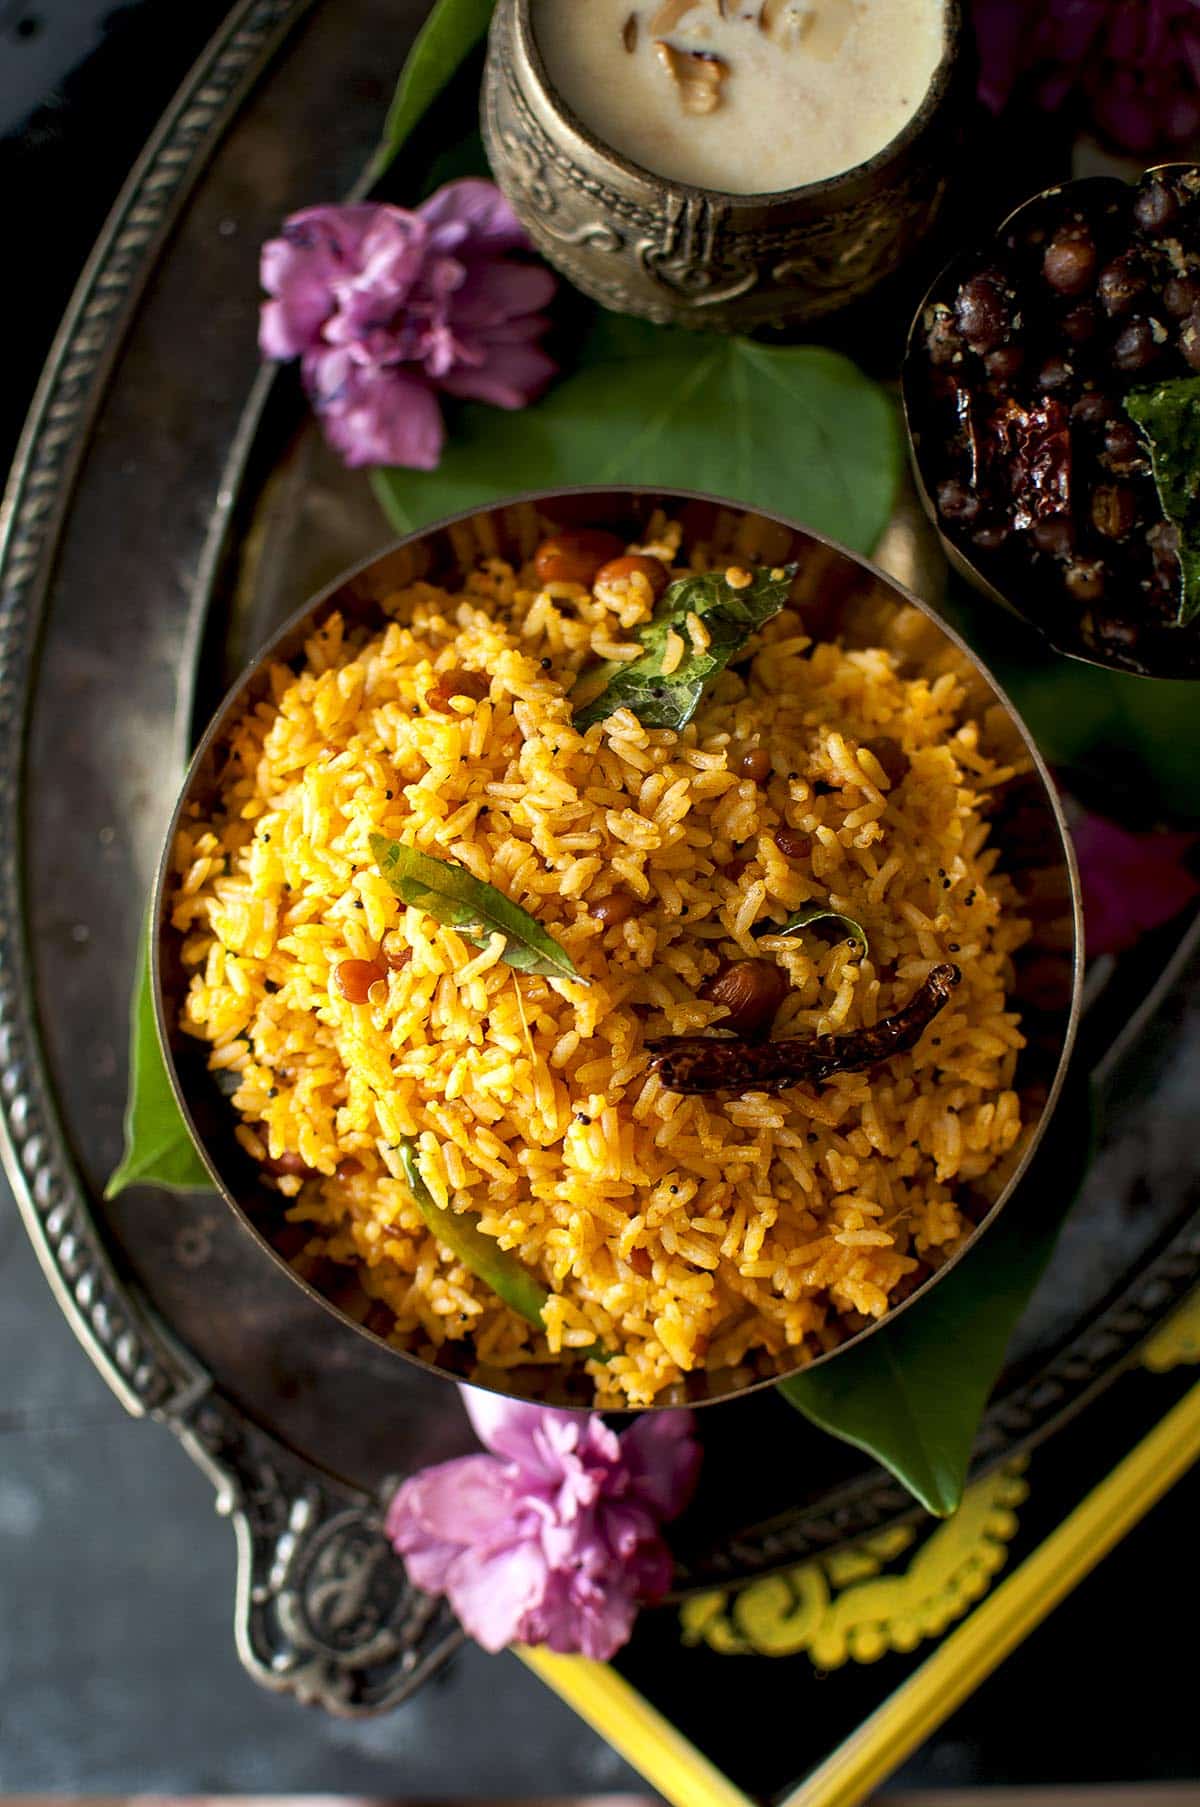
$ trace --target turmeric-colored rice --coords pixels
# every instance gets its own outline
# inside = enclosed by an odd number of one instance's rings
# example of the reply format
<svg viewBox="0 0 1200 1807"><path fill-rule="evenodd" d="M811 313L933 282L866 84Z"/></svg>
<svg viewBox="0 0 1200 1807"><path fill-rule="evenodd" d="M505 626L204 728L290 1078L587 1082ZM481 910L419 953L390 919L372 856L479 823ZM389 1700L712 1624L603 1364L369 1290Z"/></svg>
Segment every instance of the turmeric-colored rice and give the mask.
<svg viewBox="0 0 1200 1807"><path fill-rule="evenodd" d="M1012 951L1026 937L980 815L989 790L1012 775L985 756L958 676L904 677L893 652L811 642L794 607L772 619L682 732L645 729L627 709L582 735L571 726L575 674L595 657L630 657L654 600L640 577L590 590L485 560L455 596L421 582L387 600L381 632L348 631L336 614L309 640L305 669L275 668L270 695L234 728L216 820L187 819L174 846L173 918L191 974L183 1027L211 1044L210 1066L237 1077L238 1137L313 1236L308 1249L358 1269L366 1292L394 1313L391 1340L427 1355L460 1338L488 1370L600 1345L612 1355L590 1367L601 1405L662 1404L691 1369L789 1366L834 1344L942 1262L969 1229L963 1195L1015 1144L1021 1126L1012 1073L1022 1036L1005 1000ZM679 1096L648 1071L645 1039L718 1027L726 1011L697 995L724 959L775 957L791 981L773 1034L840 1033L895 1013L937 962L957 963L963 982L911 1054L776 1095ZM394 896L368 850L376 831L457 863L504 891L557 939L590 984L526 975ZM398 1146L415 1138L429 1190L516 1254L552 1292L540 1334L431 1236L404 1180ZM753 940L752 926L820 899L865 926L870 954L818 925L792 941ZM345 961L391 961L365 1003L348 1002L335 978ZM657 519L640 551L686 569L678 527ZM487 696L428 700L440 673L485 675ZM749 747L767 749L773 772L760 785L730 769ZM607 926L592 911L616 892L636 907Z"/></svg>

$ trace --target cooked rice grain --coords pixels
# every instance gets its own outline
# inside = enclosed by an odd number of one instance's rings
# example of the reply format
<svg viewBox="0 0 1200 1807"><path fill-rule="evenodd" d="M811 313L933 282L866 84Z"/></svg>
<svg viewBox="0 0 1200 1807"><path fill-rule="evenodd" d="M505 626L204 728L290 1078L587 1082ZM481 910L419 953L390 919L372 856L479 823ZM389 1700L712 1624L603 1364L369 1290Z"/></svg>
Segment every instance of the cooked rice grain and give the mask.
<svg viewBox="0 0 1200 1807"><path fill-rule="evenodd" d="M638 651L628 637L653 605L635 586L546 586L492 558L454 596L422 583L390 599L382 632L349 631L335 614L309 640L304 670L274 669L269 695L234 727L217 819L187 821L174 848L173 918L191 974L183 1026L212 1045L211 1066L237 1072L242 1142L254 1160L298 1157L313 1174L275 1179L316 1253L359 1268L366 1291L395 1313L393 1339L426 1354L467 1337L480 1364L508 1367L598 1342L617 1355L593 1369L599 1403L644 1405L664 1398L691 1368L797 1361L831 1346L852 1325L879 1315L916 1264L938 1265L969 1230L961 1198L1017 1140L1021 1126L1012 1075L1022 1036L1005 999L1012 952L1027 934L989 845L979 806L1012 772L988 762L955 677L904 677L892 652L809 642L800 612L786 609L757 637L752 665L724 675L683 733L645 729L627 709L581 736L571 725L570 685L587 660ZM816 933L769 945L791 981L774 1033L840 1032L871 1024L901 1007L935 963L953 958L964 981L916 1049L873 1074L849 1073L775 1097L682 1098L645 1070L644 1038L717 1026L725 1012L697 995L723 959L765 953L751 927L819 898L865 925L871 954ZM498 886L554 933L590 985L523 975L394 897L369 856L373 832L405 840ZM541 1337L431 1237L405 1186L396 1145L416 1137L429 1189L536 1270L553 1293ZM385 941L390 970L366 1006L347 1003L333 981L343 960L376 960ZM430 706L438 676L463 669L489 677L489 695ZM748 744L769 749L774 775L761 787L730 771L731 755ZM903 747L910 769L894 786L869 743L886 737ZM619 890L636 900L631 914L606 926L590 909ZM785 859L773 838L785 823L810 842L805 859ZM673 557L679 530L658 522L649 549Z"/></svg>

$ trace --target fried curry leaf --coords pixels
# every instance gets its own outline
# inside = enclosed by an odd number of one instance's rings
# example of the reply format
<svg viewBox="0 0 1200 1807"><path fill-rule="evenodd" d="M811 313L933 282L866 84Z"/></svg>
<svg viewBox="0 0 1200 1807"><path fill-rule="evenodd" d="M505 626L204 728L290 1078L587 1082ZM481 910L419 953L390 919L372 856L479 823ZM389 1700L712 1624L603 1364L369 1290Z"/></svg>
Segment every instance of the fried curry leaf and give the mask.
<svg viewBox="0 0 1200 1807"><path fill-rule="evenodd" d="M134 1184L156 1185L180 1192L213 1191L213 1184L176 1102L159 1041L154 1010L146 924L139 939L132 998L128 1090L125 1117L125 1146L122 1160L105 1186L105 1197L110 1199Z"/></svg>
<svg viewBox="0 0 1200 1807"><path fill-rule="evenodd" d="M1177 625L1188 625L1200 612L1200 375L1172 379L1127 394L1124 408L1148 441L1155 484L1165 517L1176 528L1182 581Z"/></svg>
<svg viewBox="0 0 1200 1807"><path fill-rule="evenodd" d="M438 1205L421 1174L416 1143L406 1139L399 1146L400 1158L411 1194L430 1232L473 1274L486 1283L506 1305L538 1329L543 1329L543 1311L550 1295L512 1253L502 1248L494 1238L484 1234L471 1216Z"/></svg>
<svg viewBox="0 0 1200 1807"><path fill-rule="evenodd" d="M1094 1144L1094 1105L1089 1080L1083 1075L1069 1080L1054 1121L1017 1193L982 1239L927 1297L839 1358L781 1383L777 1391L813 1424L879 1460L935 1517L949 1516L961 1502L982 1413L1001 1372L1011 1337L1052 1255L1063 1224L1079 1192Z"/></svg>
<svg viewBox="0 0 1200 1807"><path fill-rule="evenodd" d="M827 904L811 903L800 907L781 924L767 921L755 925L751 932L754 938L772 937L795 938L800 932L815 922L832 921L842 925L849 939L854 940L864 958L869 952L868 939L862 925L844 913L831 909Z"/></svg>
<svg viewBox="0 0 1200 1807"><path fill-rule="evenodd" d="M746 586L735 589L723 570L696 574L673 582L663 595L650 622L638 634L645 651L641 657L627 664L609 664L603 667L607 680L599 694L575 714L574 725L582 731L624 707L631 709L645 727L681 729L693 716L705 689L756 630L785 607L796 565L754 569ZM710 641L702 650L693 645L686 622L693 613L701 621ZM666 674L662 667L673 635L682 640L684 650L673 670Z"/></svg>
<svg viewBox="0 0 1200 1807"><path fill-rule="evenodd" d="M586 983L563 948L531 915L493 886L478 879L464 867L420 852L408 845L374 833L370 838L371 852L390 887L405 904L419 908L481 947L497 932L506 937L502 959L516 970Z"/></svg>

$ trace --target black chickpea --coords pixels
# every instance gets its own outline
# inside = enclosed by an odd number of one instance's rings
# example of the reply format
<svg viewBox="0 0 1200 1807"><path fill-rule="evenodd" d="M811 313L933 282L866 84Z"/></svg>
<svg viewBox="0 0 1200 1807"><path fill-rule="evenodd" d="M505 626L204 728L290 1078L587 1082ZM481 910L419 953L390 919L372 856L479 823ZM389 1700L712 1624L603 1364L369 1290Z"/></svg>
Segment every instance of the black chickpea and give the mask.
<svg viewBox="0 0 1200 1807"><path fill-rule="evenodd" d="M1074 402L1071 413L1072 420L1084 427L1094 429L1102 428L1114 412L1115 404L1107 395L1098 391L1087 391Z"/></svg>
<svg viewBox="0 0 1200 1807"><path fill-rule="evenodd" d="M1177 197L1162 182L1153 182L1144 188L1134 203L1134 217L1140 227L1152 234L1160 234L1172 225L1178 216L1179 207Z"/></svg>
<svg viewBox="0 0 1200 1807"><path fill-rule="evenodd" d="M1164 286L1162 299L1165 309L1176 318L1188 315L1200 307L1200 281L1193 277L1179 276L1170 279Z"/></svg>
<svg viewBox="0 0 1200 1807"><path fill-rule="evenodd" d="M1093 492L1091 509L1093 522L1099 532L1109 539L1119 539L1124 537L1132 527L1136 516L1136 500L1133 493L1126 485L1102 485Z"/></svg>
<svg viewBox="0 0 1200 1807"><path fill-rule="evenodd" d="M1083 303L1070 309L1062 318L1061 324L1064 335L1072 345L1084 345L1094 339L1099 328L1099 315L1094 305L1090 303Z"/></svg>
<svg viewBox="0 0 1200 1807"><path fill-rule="evenodd" d="M1200 372L1200 165L1180 164L1127 185L1108 178L1064 185L1035 197L1002 227L974 263L961 258L927 304L906 372L906 397L921 476L946 537L1019 611L1043 622L1057 644L1162 672L1166 651L1145 662L1129 658L1143 636L1165 649L1162 632L1179 624L1183 586L1178 533L1165 514L1151 455L1154 432L1141 417L1165 418L1173 397L1134 404L1133 394Z"/></svg>
<svg viewBox="0 0 1200 1807"><path fill-rule="evenodd" d="M1152 323L1146 318L1136 318L1127 324L1114 342L1112 353L1112 362L1117 369L1125 373L1138 373L1146 370L1157 359L1158 347Z"/></svg>
<svg viewBox="0 0 1200 1807"><path fill-rule="evenodd" d="M976 518L980 511L980 499L962 482L956 479L949 479L938 487L937 499L940 512L949 519L968 522Z"/></svg>
<svg viewBox="0 0 1200 1807"><path fill-rule="evenodd" d="M1038 386L1044 392L1052 393L1064 389L1072 382L1074 371L1072 364L1060 356L1053 356L1044 362L1038 374Z"/></svg>
<svg viewBox="0 0 1200 1807"><path fill-rule="evenodd" d="M1185 320L1180 330L1178 340L1180 352L1191 369L1200 371L1200 309Z"/></svg>
<svg viewBox="0 0 1200 1807"><path fill-rule="evenodd" d="M1145 286L1144 278L1127 257L1122 257L1115 260L1101 273L1098 284L1098 290L1102 306L1110 318L1120 318L1130 312Z"/></svg>
<svg viewBox="0 0 1200 1807"><path fill-rule="evenodd" d="M967 282L960 288L955 306L956 321L963 340L970 350L982 355L995 348L1003 337L1009 325L1011 310L999 277L993 273L985 272Z"/></svg>
<svg viewBox="0 0 1200 1807"><path fill-rule="evenodd" d="M1060 229L1047 245L1043 258L1043 273L1047 282L1057 293L1074 296L1084 293L1092 285L1097 261L1096 248L1089 231L1083 225L1069 225Z"/></svg>

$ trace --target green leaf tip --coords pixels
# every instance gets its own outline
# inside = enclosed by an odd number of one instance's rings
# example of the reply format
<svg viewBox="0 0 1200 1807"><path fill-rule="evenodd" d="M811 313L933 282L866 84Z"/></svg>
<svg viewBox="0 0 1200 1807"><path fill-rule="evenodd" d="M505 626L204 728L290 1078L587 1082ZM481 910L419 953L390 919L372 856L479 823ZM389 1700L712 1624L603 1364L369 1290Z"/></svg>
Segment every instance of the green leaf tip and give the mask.
<svg viewBox="0 0 1200 1807"><path fill-rule="evenodd" d="M148 924L144 924L139 939L131 1007L129 1074L122 1160L104 1187L104 1198L111 1199L134 1184L147 1184L181 1192L212 1192L213 1184L178 1105L161 1049L156 1022L150 964Z"/></svg>
<svg viewBox="0 0 1200 1807"><path fill-rule="evenodd" d="M477 946L484 947L496 932L506 939L502 959L515 970L587 984L562 946L527 912L494 886L478 879L464 867L421 852L407 844L373 833L369 842L373 859L392 890L405 904L425 911L445 926L452 927Z"/></svg>
<svg viewBox="0 0 1200 1807"><path fill-rule="evenodd" d="M794 938L812 924L823 921L831 921L841 924L847 933L847 937L855 942L864 958L869 954L868 938L861 924L844 913L831 908L828 904L812 903L800 907L782 923L767 921L756 924L750 932L755 939L767 937Z"/></svg>

